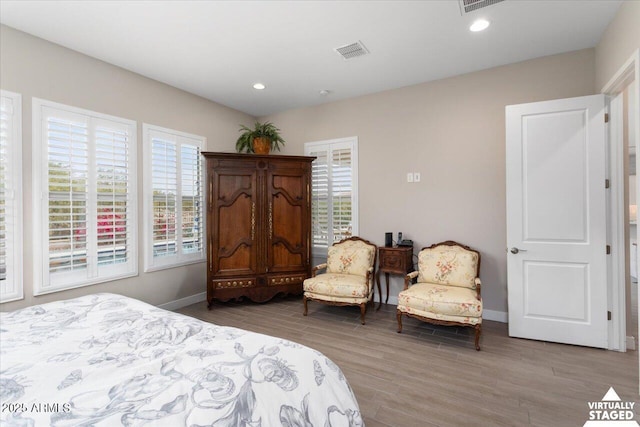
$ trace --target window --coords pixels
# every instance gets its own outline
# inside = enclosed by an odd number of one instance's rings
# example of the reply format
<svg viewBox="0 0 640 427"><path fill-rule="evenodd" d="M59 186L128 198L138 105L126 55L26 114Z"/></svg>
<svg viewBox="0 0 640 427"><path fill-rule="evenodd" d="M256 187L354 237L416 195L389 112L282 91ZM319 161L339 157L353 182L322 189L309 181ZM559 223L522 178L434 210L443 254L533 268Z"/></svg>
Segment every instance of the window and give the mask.
<svg viewBox="0 0 640 427"><path fill-rule="evenodd" d="M312 243L314 254L321 255L326 255L327 248L335 242L358 234L357 211L358 202L357 195L357 137L306 143L304 154L317 157L312 164Z"/></svg>
<svg viewBox="0 0 640 427"><path fill-rule="evenodd" d="M23 299L22 272L22 190L21 167L22 163L21 152L22 143L21 136L21 95L5 91L0 91L0 303Z"/></svg>
<svg viewBox="0 0 640 427"><path fill-rule="evenodd" d="M33 102L34 168L34 211L41 216L34 221L35 247L42 251L36 251L34 291L36 295L137 275L136 154L136 123L132 121L34 98Z"/></svg>
<svg viewBox="0 0 640 427"><path fill-rule="evenodd" d="M145 124L143 124L145 169L144 174L145 200L145 272L197 262L205 261L203 209L204 179L203 161L201 151L207 140L203 137Z"/></svg>

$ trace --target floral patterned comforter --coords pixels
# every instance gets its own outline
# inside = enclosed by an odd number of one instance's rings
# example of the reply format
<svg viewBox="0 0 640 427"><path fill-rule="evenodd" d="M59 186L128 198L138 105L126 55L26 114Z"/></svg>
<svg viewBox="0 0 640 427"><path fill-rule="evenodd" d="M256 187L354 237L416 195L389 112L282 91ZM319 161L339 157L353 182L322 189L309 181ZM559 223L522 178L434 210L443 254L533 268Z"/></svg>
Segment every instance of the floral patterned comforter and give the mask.
<svg viewBox="0 0 640 427"><path fill-rule="evenodd" d="M363 426L359 408L351 389L339 368L321 353L293 342L229 327L218 326L179 314L163 310L133 299L114 294L97 294L35 306L0 315L0 425L31 426L109 426L120 425L254 427L294 426L311 427Z"/></svg>

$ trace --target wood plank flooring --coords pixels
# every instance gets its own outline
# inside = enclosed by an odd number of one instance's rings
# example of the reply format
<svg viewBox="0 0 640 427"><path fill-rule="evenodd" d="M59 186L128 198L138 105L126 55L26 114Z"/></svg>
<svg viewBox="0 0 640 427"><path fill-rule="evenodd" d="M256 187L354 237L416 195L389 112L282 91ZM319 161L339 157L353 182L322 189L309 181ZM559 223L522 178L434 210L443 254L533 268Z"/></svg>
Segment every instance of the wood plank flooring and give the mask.
<svg viewBox="0 0 640 427"><path fill-rule="evenodd" d="M589 412L587 402L600 400L612 385L623 401L638 401L638 356L636 351L624 353L551 343L509 338L506 324L489 321L483 322L482 351L474 351L472 329L431 325L403 317L403 334L396 333L395 306L383 305L380 311L368 310L364 327L359 321L359 308L330 306L309 302L309 316L304 317L301 297L278 297L264 305L248 302L215 303L210 312L204 302L185 307L178 312L220 325L231 326L292 340L319 350L339 365L353 388L367 427L500 426L581 426L588 420ZM640 404L635 404L636 420L640 421Z"/></svg>

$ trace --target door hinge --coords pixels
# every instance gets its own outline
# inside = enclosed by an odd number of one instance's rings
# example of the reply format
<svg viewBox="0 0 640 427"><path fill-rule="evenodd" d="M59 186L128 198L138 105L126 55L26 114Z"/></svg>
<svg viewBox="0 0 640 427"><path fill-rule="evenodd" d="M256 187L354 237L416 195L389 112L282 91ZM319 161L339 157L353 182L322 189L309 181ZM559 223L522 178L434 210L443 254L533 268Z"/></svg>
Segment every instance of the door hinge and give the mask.
<svg viewBox="0 0 640 427"><path fill-rule="evenodd" d="M605 179L605 187L606 189L610 188L610 181L609 179Z"/></svg>
<svg viewBox="0 0 640 427"><path fill-rule="evenodd" d="M607 113L605 113L604 118L605 123L608 123L609 121L609 114Z"/></svg>
<svg viewBox="0 0 640 427"><path fill-rule="evenodd" d="M611 252L611 248L610 245L606 245L606 253L608 256Z"/></svg>
<svg viewBox="0 0 640 427"><path fill-rule="evenodd" d="M608 321L612 320L612 315L611 311L607 311L607 319Z"/></svg>

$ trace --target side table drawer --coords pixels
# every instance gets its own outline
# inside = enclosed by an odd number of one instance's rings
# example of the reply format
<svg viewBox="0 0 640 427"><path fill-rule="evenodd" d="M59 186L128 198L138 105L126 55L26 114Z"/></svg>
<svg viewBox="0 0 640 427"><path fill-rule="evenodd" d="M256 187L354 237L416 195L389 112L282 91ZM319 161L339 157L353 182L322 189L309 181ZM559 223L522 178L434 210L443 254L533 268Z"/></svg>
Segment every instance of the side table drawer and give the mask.
<svg viewBox="0 0 640 427"><path fill-rule="evenodd" d="M380 253L380 267L388 269L401 269L403 259L399 254L395 253L389 253L384 251Z"/></svg>

